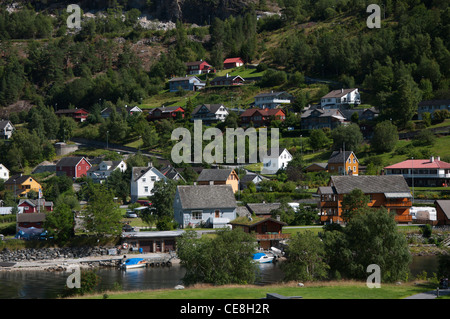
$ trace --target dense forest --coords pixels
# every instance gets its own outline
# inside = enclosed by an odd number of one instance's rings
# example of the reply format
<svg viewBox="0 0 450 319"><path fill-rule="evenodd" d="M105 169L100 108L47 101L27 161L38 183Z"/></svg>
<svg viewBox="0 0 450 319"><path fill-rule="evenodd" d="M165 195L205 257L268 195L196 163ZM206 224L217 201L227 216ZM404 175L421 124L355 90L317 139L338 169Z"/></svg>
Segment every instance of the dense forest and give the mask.
<svg viewBox="0 0 450 319"><path fill-rule="evenodd" d="M175 27L164 30L144 28L139 22L143 11L119 1L111 1L111 5L93 18L83 17L81 30L67 29L66 21L69 14L65 9L42 9L44 1L30 1L12 10L8 3L3 3L0 8L0 110L24 99L35 106L30 113L8 114L13 123L25 123L26 130L17 133L12 144L1 143L2 153L0 160L9 163L15 172L30 163L52 158L51 139L63 139L74 130L73 123L60 123L52 111L64 108L82 107L91 112L89 123L101 123L96 136L111 131L111 141L120 141L133 136L146 136L146 146L154 146L159 137L162 141L170 139L165 132L170 132L174 124L165 122L145 126L134 118L113 117L108 123L103 123L99 113L106 106L139 104L168 88L168 80L173 76L185 76L185 62L204 59L220 70L225 57L241 56L247 63L259 64L258 70L265 70L265 75L254 86L267 90L283 84L283 89L298 88L305 76L333 80L343 87L360 87L364 103L376 106L380 109L382 119L391 119L401 129L413 118L420 100L449 98L450 62L450 9L446 1L438 0L421 1L415 0L386 1L382 6L382 24L380 29L370 29L366 25L368 3L378 1L322 0L318 1L296 0L252 1L242 13L223 19L212 17L210 23L198 26L176 20ZM281 13L258 18L256 13L276 7ZM294 105L298 110L311 101L303 96L297 96ZM137 44L146 41L149 54L143 57L140 53ZM236 117L230 117L229 122L236 122Z"/></svg>

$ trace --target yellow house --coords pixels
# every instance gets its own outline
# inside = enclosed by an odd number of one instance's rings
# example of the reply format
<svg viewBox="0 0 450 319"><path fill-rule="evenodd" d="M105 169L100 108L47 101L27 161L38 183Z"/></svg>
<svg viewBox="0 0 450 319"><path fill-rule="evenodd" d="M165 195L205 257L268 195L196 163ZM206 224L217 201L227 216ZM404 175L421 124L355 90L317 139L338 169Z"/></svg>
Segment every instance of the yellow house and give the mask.
<svg viewBox="0 0 450 319"><path fill-rule="evenodd" d="M238 192L239 186L239 178L236 172L232 169L203 169L197 179L197 185L231 185L234 193Z"/></svg>
<svg viewBox="0 0 450 319"><path fill-rule="evenodd" d="M25 196L31 190L39 194L39 190L42 190L42 186L33 178L29 175L14 175L9 178L5 183L5 189L14 193L19 197Z"/></svg>
<svg viewBox="0 0 450 319"><path fill-rule="evenodd" d="M341 151L334 151L330 157L327 168L329 173L336 173L340 175L349 175L358 176L359 170L359 162L355 154L351 151L345 151L339 150Z"/></svg>

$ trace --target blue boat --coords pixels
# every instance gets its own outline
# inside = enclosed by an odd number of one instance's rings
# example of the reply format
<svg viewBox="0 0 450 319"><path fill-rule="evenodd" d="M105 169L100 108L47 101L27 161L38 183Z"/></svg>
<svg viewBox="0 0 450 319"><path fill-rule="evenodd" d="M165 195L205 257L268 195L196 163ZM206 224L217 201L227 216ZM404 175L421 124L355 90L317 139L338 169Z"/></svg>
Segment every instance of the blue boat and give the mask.
<svg viewBox="0 0 450 319"><path fill-rule="evenodd" d="M127 269L142 268L147 266L147 262L142 258L130 258L126 260L121 265L122 270L123 269Z"/></svg>
<svg viewBox="0 0 450 319"><path fill-rule="evenodd" d="M253 256L253 261L257 263L272 263L274 259L274 257L272 256L270 256L264 253L255 253Z"/></svg>

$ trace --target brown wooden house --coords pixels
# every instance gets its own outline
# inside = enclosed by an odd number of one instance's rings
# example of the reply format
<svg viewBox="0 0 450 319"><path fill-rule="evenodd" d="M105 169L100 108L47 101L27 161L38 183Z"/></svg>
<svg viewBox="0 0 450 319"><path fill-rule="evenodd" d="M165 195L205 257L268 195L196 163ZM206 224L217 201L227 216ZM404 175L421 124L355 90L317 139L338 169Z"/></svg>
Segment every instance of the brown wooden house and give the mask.
<svg viewBox="0 0 450 319"><path fill-rule="evenodd" d="M367 175L357 176L347 176L332 176L328 186L318 188L317 192L320 197L319 205L321 222L326 223L343 222L342 215L343 210L342 203L344 196L355 189L359 189L366 195L370 197L369 207L379 208L384 207L390 212L395 212L395 221L401 223L412 223L412 217L410 214L410 209L412 205L412 198L410 190L403 176L399 175L391 175L371 176Z"/></svg>
<svg viewBox="0 0 450 319"><path fill-rule="evenodd" d="M450 200L436 200L435 203L437 219L437 224L440 225L450 225Z"/></svg>
<svg viewBox="0 0 450 319"><path fill-rule="evenodd" d="M271 247L275 247L279 246L280 241L286 240L290 238L290 234L282 234L282 227L288 224L272 218L267 218L253 217L241 216L230 222L233 229L240 227L247 233L253 233L256 235L256 239L260 248L267 250Z"/></svg>

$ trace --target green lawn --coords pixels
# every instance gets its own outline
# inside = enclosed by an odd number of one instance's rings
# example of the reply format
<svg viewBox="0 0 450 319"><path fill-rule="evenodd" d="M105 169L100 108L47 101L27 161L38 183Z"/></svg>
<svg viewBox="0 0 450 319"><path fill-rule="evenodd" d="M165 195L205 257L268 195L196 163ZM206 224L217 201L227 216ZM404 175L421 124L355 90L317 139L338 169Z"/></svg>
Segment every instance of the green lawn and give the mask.
<svg viewBox="0 0 450 319"><path fill-rule="evenodd" d="M432 288L421 285L414 285L414 283L407 283L399 285L389 284L381 284L381 288L368 288L364 282L344 281L339 282L306 283L304 287L298 287L295 283L268 285L270 286L239 285L211 287L203 284L200 288L194 286L193 288L188 287L182 290L168 289L124 292L115 292L107 293L109 299L260 299L266 297L266 293L277 293L286 296L300 296L305 299L401 299L422 292L432 290ZM104 298L104 293L100 294L78 297L85 299L100 299Z"/></svg>

